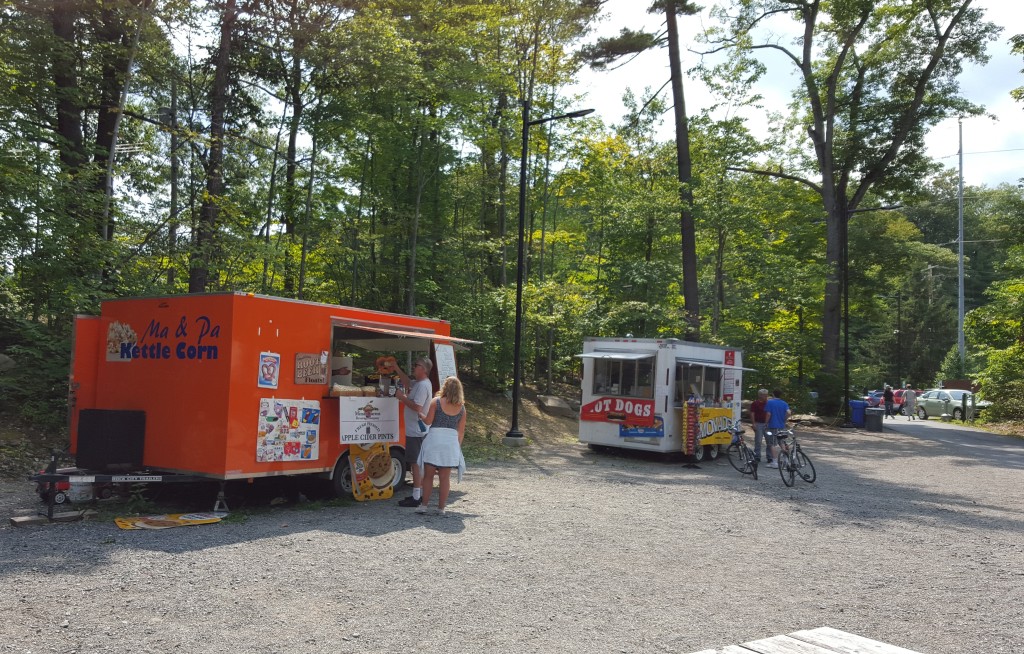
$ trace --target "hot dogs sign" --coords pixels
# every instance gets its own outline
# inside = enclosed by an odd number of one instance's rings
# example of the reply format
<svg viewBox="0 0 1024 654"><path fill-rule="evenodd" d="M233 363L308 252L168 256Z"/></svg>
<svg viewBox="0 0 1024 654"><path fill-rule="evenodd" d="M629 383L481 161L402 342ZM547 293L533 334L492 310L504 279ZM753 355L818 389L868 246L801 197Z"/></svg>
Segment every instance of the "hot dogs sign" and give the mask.
<svg viewBox="0 0 1024 654"><path fill-rule="evenodd" d="M627 423L638 426L653 426L655 421L655 401L651 399L621 398L614 397L600 397L580 407L580 420L619 423Z"/></svg>

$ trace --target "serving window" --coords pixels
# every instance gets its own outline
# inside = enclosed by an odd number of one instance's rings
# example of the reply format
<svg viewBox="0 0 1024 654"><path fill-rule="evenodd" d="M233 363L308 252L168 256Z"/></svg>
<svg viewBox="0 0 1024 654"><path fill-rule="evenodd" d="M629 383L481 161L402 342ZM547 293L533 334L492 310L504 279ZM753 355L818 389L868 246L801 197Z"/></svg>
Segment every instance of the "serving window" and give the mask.
<svg viewBox="0 0 1024 654"><path fill-rule="evenodd" d="M649 399L653 398L655 355L626 358L610 357L593 357L594 368L593 383L593 391L594 395L632 397Z"/></svg>
<svg viewBox="0 0 1024 654"><path fill-rule="evenodd" d="M679 407L692 397L695 396L701 400L705 406L714 406L721 401L722 387L722 371L721 367L706 366L702 364L676 361L675 379L674 402Z"/></svg>

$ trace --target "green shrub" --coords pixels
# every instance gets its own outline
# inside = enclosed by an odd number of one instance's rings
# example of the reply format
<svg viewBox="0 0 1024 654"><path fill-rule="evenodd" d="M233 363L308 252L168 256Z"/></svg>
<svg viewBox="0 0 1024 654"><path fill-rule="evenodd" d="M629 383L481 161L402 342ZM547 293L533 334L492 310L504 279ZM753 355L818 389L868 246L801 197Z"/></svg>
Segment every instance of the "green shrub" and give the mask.
<svg viewBox="0 0 1024 654"><path fill-rule="evenodd" d="M985 397L994 403L985 412L985 418L997 421L1024 420L1024 380L1016 380L1005 384L997 388L990 389L986 387Z"/></svg>
<svg viewBox="0 0 1024 654"><path fill-rule="evenodd" d="M70 339L67 335L53 333L43 325L35 322L4 318L2 322L4 337L0 351L13 360L15 366L0 373L0 414L13 417L40 430L61 431L66 428L67 414L67 385L69 366Z"/></svg>

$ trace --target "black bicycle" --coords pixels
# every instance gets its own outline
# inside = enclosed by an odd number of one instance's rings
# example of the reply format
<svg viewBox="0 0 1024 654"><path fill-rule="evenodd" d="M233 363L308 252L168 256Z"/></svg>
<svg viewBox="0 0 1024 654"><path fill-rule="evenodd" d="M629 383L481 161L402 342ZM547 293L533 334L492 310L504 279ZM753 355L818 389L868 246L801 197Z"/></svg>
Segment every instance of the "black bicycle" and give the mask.
<svg viewBox="0 0 1024 654"><path fill-rule="evenodd" d="M802 450L795 432L791 429L779 429L773 431L776 438L778 447L780 448L777 461L780 474L785 485L791 488L794 484L796 475L808 483L814 483L816 479L816 473L814 467L806 453Z"/></svg>
<svg viewBox="0 0 1024 654"><path fill-rule="evenodd" d="M754 456L752 451L746 444L743 438L744 429L738 425L732 429L733 439L726 451L729 462L736 470L743 474L751 474L756 481L757 475L758 463Z"/></svg>

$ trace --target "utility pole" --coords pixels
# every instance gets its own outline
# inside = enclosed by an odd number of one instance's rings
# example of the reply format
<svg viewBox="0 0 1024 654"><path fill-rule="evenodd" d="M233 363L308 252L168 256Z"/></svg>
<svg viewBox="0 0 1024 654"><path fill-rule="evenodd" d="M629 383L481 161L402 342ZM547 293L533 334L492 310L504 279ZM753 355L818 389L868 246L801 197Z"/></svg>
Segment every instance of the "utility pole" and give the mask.
<svg viewBox="0 0 1024 654"><path fill-rule="evenodd" d="M964 285L964 236L963 213L963 151L962 128L962 116L958 119L959 131L959 154L958 213L958 337L957 344L961 370L965 370L964 316L965 318L964 299L965 292Z"/></svg>

